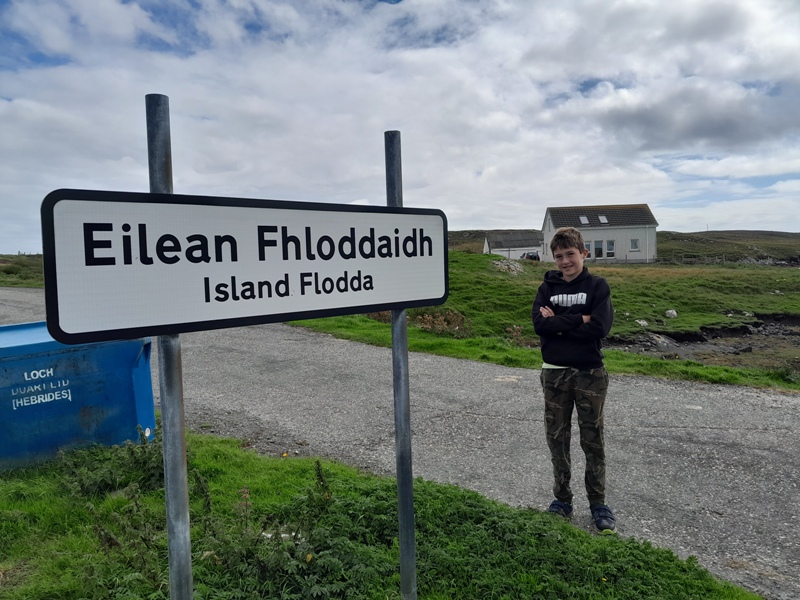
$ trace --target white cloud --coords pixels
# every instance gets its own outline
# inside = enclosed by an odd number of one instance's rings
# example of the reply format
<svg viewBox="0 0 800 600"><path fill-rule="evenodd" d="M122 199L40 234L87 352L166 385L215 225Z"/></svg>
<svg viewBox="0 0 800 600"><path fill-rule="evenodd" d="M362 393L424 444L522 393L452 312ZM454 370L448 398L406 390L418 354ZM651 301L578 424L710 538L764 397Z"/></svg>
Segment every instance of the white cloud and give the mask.
<svg viewBox="0 0 800 600"><path fill-rule="evenodd" d="M800 122L795 115L800 86L794 58L800 54L800 6L793 0L680 0L661 2L474 0L405 0L397 4L344 1L189 0L14 0L0 9L0 207L0 252L39 250L38 207L45 194L58 187L147 191L144 95L157 92L170 97L174 177L176 193L385 204L383 131L402 131L405 205L443 208L452 228L540 227L546 206L649 202L663 229L744 228L800 231L795 182L800 175Z"/></svg>
<svg viewBox="0 0 800 600"><path fill-rule="evenodd" d="M661 226L659 230L690 231L721 230L749 230L788 231L784 224L796 211L798 200L796 195L795 198L783 197L760 199L745 199L721 202L712 202L706 205L696 204L674 207L667 204L650 206Z"/></svg>
<svg viewBox="0 0 800 600"><path fill-rule="evenodd" d="M680 157L671 162L670 170L682 174L707 178L746 178L775 176L786 173L795 173L800 174L800 148L795 148L781 146L764 150L746 156L742 155L688 159Z"/></svg>
<svg viewBox="0 0 800 600"><path fill-rule="evenodd" d="M794 210L797 210L798 206L800 206L800 179L794 179L796 180L780 181L769 187L777 193L790 195L788 199L794 203Z"/></svg>
<svg viewBox="0 0 800 600"><path fill-rule="evenodd" d="M45 53L68 53L73 49L74 43L70 23L70 14L68 8L58 1L25 2L14 2L7 8L4 16L11 29L28 38L32 44Z"/></svg>

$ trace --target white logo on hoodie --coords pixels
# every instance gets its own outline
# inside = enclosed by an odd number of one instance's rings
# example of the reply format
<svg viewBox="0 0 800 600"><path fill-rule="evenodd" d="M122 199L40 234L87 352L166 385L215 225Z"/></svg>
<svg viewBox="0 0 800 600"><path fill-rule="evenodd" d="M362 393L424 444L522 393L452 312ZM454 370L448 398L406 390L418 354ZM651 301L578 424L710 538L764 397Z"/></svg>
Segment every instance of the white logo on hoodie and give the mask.
<svg viewBox="0 0 800 600"><path fill-rule="evenodd" d="M550 299L551 304L559 306L569 307L575 305L585 305L587 301L587 294L584 292L573 294L559 294L551 296Z"/></svg>

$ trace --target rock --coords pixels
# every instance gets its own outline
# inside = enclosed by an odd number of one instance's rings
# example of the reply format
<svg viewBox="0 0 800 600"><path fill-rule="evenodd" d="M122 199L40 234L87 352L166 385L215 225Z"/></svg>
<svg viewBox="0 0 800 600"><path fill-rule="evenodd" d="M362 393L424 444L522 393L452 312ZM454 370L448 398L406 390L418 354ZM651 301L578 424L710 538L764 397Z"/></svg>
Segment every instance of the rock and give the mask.
<svg viewBox="0 0 800 600"><path fill-rule="evenodd" d="M675 340L666 336L652 333L647 335L648 336L652 345L658 348L672 348L678 346Z"/></svg>
<svg viewBox="0 0 800 600"><path fill-rule="evenodd" d="M518 262L505 259L493 261L493 265L499 270L501 271L510 273L512 275L517 275L524 270L523 268Z"/></svg>
<svg viewBox="0 0 800 600"><path fill-rule="evenodd" d="M670 309L665 312L665 317L673 319L679 317L677 313L674 309Z"/></svg>
<svg viewBox="0 0 800 600"><path fill-rule="evenodd" d="M637 319L635 322L641 326L644 327L648 326L648 322L645 320L641 319Z"/></svg>

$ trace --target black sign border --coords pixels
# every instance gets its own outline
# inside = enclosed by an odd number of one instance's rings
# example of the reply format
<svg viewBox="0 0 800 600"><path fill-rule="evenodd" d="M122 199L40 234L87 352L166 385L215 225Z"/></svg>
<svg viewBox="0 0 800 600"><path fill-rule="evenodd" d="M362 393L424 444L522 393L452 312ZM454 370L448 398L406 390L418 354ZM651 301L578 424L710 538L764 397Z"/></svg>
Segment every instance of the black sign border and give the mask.
<svg viewBox="0 0 800 600"><path fill-rule="evenodd" d="M64 188L52 191L44 199L41 206L45 300L47 329L53 338L64 344L76 344L140 338L150 336L175 334L344 315L404 309L443 304L449 296L448 244L447 218L443 211L435 209L334 204L311 202L186 195L71 189ZM71 333L61 330L58 300L54 208L62 200L164 204L177 204L211 206L230 206L254 208L267 208L310 211L370 213L439 216L443 221L444 296L405 302L360 305L349 307L264 315L141 327Z"/></svg>

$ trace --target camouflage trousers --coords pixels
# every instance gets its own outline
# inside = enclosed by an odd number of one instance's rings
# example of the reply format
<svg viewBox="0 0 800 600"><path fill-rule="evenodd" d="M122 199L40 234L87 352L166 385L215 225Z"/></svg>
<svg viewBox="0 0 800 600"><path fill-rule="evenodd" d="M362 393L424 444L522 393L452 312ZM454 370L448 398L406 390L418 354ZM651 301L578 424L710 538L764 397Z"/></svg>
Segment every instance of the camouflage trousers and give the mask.
<svg viewBox="0 0 800 600"><path fill-rule="evenodd" d="M589 505L605 501L605 458L603 432L603 410L608 384L608 375L604 367L584 371L572 368L558 369L541 369L541 379L545 403L545 432L553 466L554 482L553 491L556 499L572 504L570 447L571 435L571 418L574 405L577 412L580 435L580 444L586 458L585 484Z"/></svg>

